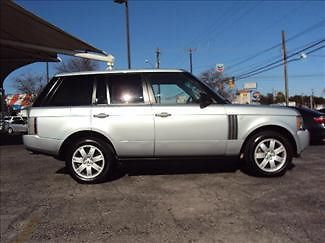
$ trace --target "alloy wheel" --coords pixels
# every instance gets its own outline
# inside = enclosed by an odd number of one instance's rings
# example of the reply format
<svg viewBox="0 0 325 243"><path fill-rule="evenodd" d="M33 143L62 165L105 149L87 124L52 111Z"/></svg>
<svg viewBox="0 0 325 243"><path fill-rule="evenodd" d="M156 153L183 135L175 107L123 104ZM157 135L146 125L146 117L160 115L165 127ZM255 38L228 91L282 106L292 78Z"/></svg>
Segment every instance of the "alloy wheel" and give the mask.
<svg viewBox="0 0 325 243"><path fill-rule="evenodd" d="M255 149L254 154L254 160L258 167L262 170L266 172L275 172L281 169L284 165L287 159L287 152L285 146L278 140L273 138L269 138L263 140L259 142Z"/></svg>
<svg viewBox="0 0 325 243"><path fill-rule="evenodd" d="M99 175L103 170L105 166L105 158L101 150L97 147L93 145L83 145L76 149L72 156L72 167L76 174L81 177L87 179L92 179Z"/></svg>

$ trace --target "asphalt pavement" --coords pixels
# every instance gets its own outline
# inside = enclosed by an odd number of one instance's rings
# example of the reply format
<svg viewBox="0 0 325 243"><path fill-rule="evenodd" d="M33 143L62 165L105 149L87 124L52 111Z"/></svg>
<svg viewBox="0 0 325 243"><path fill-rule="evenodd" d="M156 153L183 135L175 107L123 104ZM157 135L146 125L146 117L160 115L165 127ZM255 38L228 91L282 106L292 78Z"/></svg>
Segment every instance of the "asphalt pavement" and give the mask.
<svg viewBox="0 0 325 243"><path fill-rule="evenodd" d="M325 238L325 168L324 153L325 145L309 146L300 158L294 159L293 166L285 176L277 178L263 178L250 176L240 171L240 161L234 160L186 161L131 161L118 166L117 172L108 182L95 185L82 185L75 182L67 173L64 163L43 155L33 154L25 150L22 145L0 145L0 196L1 242L128 242L311 242L323 242Z"/></svg>

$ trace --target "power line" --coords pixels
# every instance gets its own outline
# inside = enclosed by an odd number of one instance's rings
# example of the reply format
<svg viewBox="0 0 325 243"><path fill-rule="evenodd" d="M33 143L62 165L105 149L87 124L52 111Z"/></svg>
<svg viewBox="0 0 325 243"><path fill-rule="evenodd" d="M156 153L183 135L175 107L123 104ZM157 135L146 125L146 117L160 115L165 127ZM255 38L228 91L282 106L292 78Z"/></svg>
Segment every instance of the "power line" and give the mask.
<svg viewBox="0 0 325 243"><path fill-rule="evenodd" d="M232 73L240 72L240 71L244 72L248 72L255 69L257 65L258 66L262 66L265 65L271 61L277 58L280 58L281 56L280 52L278 55L272 57L260 62L256 62L248 66L245 66L245 67L233 70ZM288 54L290 54L296 51L301 49L318 42L319 41L323 40L322 39L318 39L320 40L308 42L307 44L304 44L297 47L288 52Z"/></svg>
<svg viewBox="0 0 325 243"><path fill-rule="evenodd" d="M268 48L254 54L250 56L245 59L234 64L229 67L228 70L233 68L255 58L276 48L281 46L281 42L277 44L272 46ZM318 28L323 26L325 24L325 20L323 20L321 21L316 23L304 30L287 39L286 42L292 41L293 40L305 34Z"/></svg>
<svg viewBox="0 0 325 243"><path fill-rule="evenodd" d="M286 19L293 14L297 12L297 10L303 9L302 8L305 3L303 2L301 2L301 4L290 10L291 11L287 13L274 21L270 24L265 27L259 29L258 32L254 33L254 39L256 42L257 37L260 37L264 35L260 35L260 34L265 32L275 26L276 26L276 24ZM237 47L238 47L238 43L239 45L242 49L243 45L242 40L238 40L235 45L234 45L229 48L233 49ZM238 60L238 58L236 59L228 60L228 62L230 62ZM251 42L249 42L244 43L247 44ZM252 36L250 35L245 35L248 36ZM245 58L244 56L243 58Z"/></svg>
<svg viewBox="0 0 325 243"><path fill-rule="evenodd" d="M206 39L205 37L202 41L197 42L200 43L196 46L199 47L201 50L205 44L206 46L206 43L209 43L217 37L218 35L223 34L226 32L223 30L227 30L231 29L228 27L238 22L239 20L248 15L248 13L258 6L258 5L262 3L262 1L261 1L254 4L245 11L236 19L228 24L223 24L223 29L222 27L220 31L219 25L215 24L213 30L209 31L206 32L210 33L214 33L217 29L218 31L218 32L213 38L209 38L209 36L205 35ZM183 60L182 65L184 62ZM225 16L227 16L226 14Z"/></svg>
<svg viewBox="0 0 325 243"><path fill-rule="evenodd" d="M279 63L280 62L282 62L282 58L263 66L257 68L251 71L241 74L237 75L238 78L242 78L240 77L245 76L264 69L270 67ZM325 39L322 39L322 40L315 43L304 48L289 55L288 56L287 58L290 58L296 55L301 53L302 52L307 50L320 44L325 41Z"/></svg>
<svg viewBox="0 0 325 243"><path fill-rule="evenodd" d="M252 76L256 76L258 74L274 69L283 65L283 63L279 63L279 61L275 62L273 62L271 66L270 64L263 67L257 69L251 72L239 75L235 78L238 80L247 78ZM303 49L288 56L287 58L290 58L304 51L313 47L314 45L311 47L310 47ZM317 51L325 47L325 45L323 45L319 47L305 53L307 55L308 55ZM296 58L287 61L288 63L291 62L300 60L300 58ZM318 43L319 44L325 41L325 39ZM280 62L282 61L281 59Z"/></svg>

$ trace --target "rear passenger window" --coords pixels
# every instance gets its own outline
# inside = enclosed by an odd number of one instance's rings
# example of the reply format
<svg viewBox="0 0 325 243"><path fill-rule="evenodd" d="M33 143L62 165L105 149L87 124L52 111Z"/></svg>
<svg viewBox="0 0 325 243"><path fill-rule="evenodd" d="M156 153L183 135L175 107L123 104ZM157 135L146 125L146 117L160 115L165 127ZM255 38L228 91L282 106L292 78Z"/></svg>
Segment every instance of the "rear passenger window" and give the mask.
<svg viewBox="0 0 325 243"><path fill-rule="evenodd" d="M142 82L141 79L141 75L137 74L127 74L125 75L111 75L108 82L109 86L110 102L112 104L135 104L144 103L143 92Z"/></svg>
<svg viewBox="0 0 325 243"><path fill-rule="evenodd" d="M94 76L68 76L64 77L61 83L48 103L47 106L83 106L92 104L92 99Z"/></svg>

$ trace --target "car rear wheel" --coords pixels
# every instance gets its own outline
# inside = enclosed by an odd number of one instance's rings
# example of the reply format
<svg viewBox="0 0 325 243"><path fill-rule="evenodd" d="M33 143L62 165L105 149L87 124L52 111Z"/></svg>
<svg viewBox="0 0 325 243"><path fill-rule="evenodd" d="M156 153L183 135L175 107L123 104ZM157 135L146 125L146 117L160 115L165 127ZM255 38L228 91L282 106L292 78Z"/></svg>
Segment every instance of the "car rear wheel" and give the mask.
<svg viewBox="0 0 325 243"><path fill-rule="evenodd" d="M98 139L90 138L92 139L83 139L75 143L68 152L66 158L66 164L69 170L71 175L77 182L82 183L89 183L87 184L103 182L107 178L109 173L111 169L111 165L113 160L113 154L111 149L105 143Z"/></svg>
<svg viewBox="0 0 325 243"><path fill-rule="evenodd" d="M291 163L293 155L292 147L288 140L279 133L271 131L267 131L265 132L261 132L256 134L249 139L246 149L245 155L247 168L252 172L257 175L270 176L280 176L285 174L288 164Z"/></svg>

